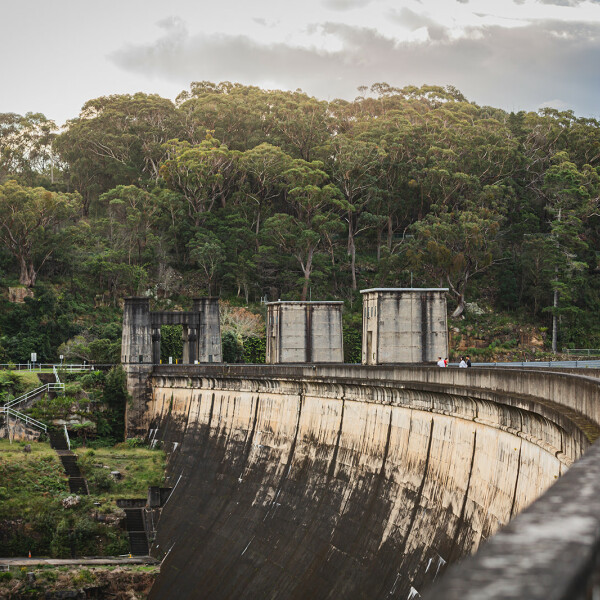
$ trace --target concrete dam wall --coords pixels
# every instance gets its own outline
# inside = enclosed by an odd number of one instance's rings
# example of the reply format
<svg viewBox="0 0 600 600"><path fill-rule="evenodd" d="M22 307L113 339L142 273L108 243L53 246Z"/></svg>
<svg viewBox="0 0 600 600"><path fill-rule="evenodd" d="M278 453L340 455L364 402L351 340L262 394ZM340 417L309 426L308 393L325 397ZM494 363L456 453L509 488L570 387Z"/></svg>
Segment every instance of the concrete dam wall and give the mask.
<svg viewBox="0 0 600 600"><path fill-rule="evenodd" d="M568 374L494 369L443 369L422 367L300 366L199 366L154 368L152 395L139 426L147 429L152 443L161 443L169 455L167 484L174 489L162 513L152 554L165 559L150 598L418 598L452 561L475 551L479 545L547 489L587 448L599 434L598 380Z"/></svg>

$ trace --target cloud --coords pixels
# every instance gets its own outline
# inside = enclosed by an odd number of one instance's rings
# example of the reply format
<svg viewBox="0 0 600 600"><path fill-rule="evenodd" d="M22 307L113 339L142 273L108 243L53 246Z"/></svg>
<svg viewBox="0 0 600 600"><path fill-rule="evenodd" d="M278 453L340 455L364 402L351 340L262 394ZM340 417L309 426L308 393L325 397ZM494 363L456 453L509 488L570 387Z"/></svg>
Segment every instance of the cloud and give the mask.
<svg viewBox="0 0 600 600"><path fill-rule="evenodd" d="M579 5L586 1L593 3L600 3L600 0L537 0L543 4L570 7L578 6Z"/></svg>
<svg viewBox="0 0 600 600"><path fill-rule="evenodd" d="M443 26L427 16L417 13L405 7L397 11L390 11L389 16L395 21L413 31L422 28L427 28L429 40L441 40L447 37L447 29Z"/></svg>
<svg viewBox="0 0 600 600"><path fill-rule="evenodd" d="M579 115L597 116L599 109L597 99L600 95L600 25L580 23L539 22L516 28L493 26L468 29L465 37L457 39L442 38L421 43L401 43L372 29L325 22L315 29L325 37L333 36L337 40L338 50L294 46L284 43L265 44L243 35L205 34L190 35L177 19L162 24L164 35L151 44L126 46L109 57L113 62L126 71L151 78L158 78L187 87L190 81L207 80L219 81L227 80L250 84L289 89L301 88L316 96L330 99L336 97L354 98L358 85L384 81L394 86L432 84L457 86L470 100L511 110L534 110L550 99L569 107ZM418 26L418 16L403 14L414 19L413 26Z"/></svg>
<svg viewBox="0 0 600 600"><path fill-rule="evenodd" d="M323 6L330 9L334 10L343 11L350 10L356 8L360 8L366 6L374 0L323 0Z"/></svg>

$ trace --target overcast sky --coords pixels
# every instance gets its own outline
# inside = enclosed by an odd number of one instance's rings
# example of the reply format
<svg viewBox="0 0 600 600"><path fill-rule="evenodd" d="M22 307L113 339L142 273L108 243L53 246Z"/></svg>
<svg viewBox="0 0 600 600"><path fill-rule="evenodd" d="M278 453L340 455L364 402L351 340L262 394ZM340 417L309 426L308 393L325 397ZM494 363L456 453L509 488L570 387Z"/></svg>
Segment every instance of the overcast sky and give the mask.
<svg viewBox="0 0 600 600"><path fill-rule="evenodd" d="M579 116L600 117L600 0L216 0L101 0L2 0L0 112L42 112L60 124L76 116L85 101L103 95L143 91L173 98L193 81L235 81L269 88L298 89L324 99L355 98L359 86L383 81L395 86L431 84L455 86L473 101L512 110L535 110L543 105L572 110Z"/></svg>

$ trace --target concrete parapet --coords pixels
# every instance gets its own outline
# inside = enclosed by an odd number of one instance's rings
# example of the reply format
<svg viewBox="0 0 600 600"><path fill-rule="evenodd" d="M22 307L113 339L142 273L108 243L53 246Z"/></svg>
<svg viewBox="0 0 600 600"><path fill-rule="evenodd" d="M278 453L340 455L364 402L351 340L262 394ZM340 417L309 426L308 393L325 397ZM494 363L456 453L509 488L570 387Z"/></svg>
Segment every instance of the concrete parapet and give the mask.
<svg viewBox="0 0 600 600"><path fill-rule="evenodd" d="M313 302L279 301L267 304L267 333L266 360L267 364L288 363L343 363L342 302Z"/></svg>
<svg viewBox="0 0 600 600"><path fill-rule="evenodd" d="M439 357L445 358L448 353L448 342L446 296L447 288L375 288L360 291L363 295L363 317L362 364L423 363L436 362Z"/></svg>

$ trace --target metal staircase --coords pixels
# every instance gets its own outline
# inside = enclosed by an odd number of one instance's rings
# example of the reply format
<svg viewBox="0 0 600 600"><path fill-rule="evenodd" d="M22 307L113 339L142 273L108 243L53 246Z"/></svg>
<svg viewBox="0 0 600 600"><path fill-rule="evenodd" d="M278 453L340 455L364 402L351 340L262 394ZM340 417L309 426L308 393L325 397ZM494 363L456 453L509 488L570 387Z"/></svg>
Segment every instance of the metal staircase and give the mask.
<svg viewBox="0 0 600 600"><path fill-rule="evenodd" d="M28 426L33 427L45 432L48 431L47 425L40 421L33 418L17 409L16 407L20 407L40 397L45 393L54 393L63 392L65 388L64 384L60 382L59 376L55 366L53 370L56 381L55 383L47 383L41 386L7 402L0 407L0 416L4 416L5 419L11 418L22 421Z"/></svg>

